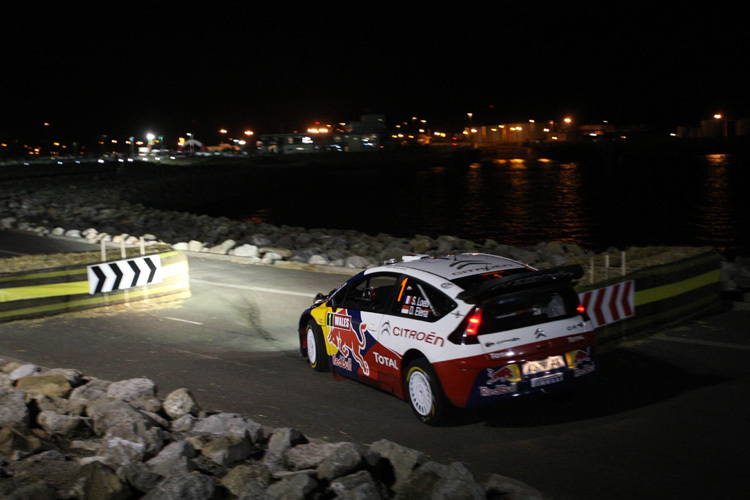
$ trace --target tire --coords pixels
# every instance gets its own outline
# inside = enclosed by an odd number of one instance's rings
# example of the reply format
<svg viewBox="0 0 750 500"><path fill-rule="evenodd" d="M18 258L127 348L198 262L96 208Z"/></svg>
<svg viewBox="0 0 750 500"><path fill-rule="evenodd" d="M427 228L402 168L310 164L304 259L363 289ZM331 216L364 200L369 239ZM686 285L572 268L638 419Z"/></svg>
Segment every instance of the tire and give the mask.
<svg viewBox="0 0 750 500"><path fill-rule="evenodd" d="M305 330L308 362L313 369L318 372L324 372L328 370L328 358L321 328L313 320L309 320Z"/></svg>
<svg viewBox="0 0 750 500"><path fill-rule="evenodd" d="M412 409L419 420L426 424L435 426L444 421L448 408L438 379L433 369L426 359L421 358L410 363L407 369L405 381L405 394Z"/></svg>

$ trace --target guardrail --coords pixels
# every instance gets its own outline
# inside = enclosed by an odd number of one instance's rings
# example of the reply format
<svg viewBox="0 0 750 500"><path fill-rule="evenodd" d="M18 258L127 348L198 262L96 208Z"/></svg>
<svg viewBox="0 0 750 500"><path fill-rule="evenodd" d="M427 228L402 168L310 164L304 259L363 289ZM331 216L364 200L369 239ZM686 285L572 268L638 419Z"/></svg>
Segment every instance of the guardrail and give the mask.
<svg viewBox="0 0 750 500"><path fill-rule="evenodd" d="M0 275L0 322L32 318L135 301L156 299L169 296L172 300L190 296L187 256L177 250L169 252L149 254L149 256L158 256L161 262L161 282L103 293L90 293L87 264L82 264L48 269L9 273ZM90 265L102 263L93 261Z"/></svg>
<svg viewBox="0 0 750 500"><path fill-rule="evenodd" d="M597 284L580 283L576 288L580 296L603 294L595 299L589 297L588 311L597 326L596 331L598 342L605 342L704 312L721 306L721 255L712 250L701 254L666 264L640 269ZM634 307L634 311L626 311L630 306ZM632 297L630 302L624 293Z"/></svg>

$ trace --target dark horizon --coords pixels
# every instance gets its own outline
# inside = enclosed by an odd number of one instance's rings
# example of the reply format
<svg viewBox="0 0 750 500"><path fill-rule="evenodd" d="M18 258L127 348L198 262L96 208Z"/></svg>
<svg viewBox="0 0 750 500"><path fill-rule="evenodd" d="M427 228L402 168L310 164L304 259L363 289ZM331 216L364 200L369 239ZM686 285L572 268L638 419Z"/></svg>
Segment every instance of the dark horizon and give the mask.
<svg viewBox="0 0 750 500"><path fill-rule="evenodd" d="M747 45L736 19L708 7L680 11L665 8L621 6L576 10L568 6L543 7L469 4L450 8L414 5L408 7L369 9L331 1L319 7L282 2L269 6L230 5L196 11L171 5L114 7L103 10L50 6L40 12L21 6L6 7L0 37L6 50L5 77L0 85L0 140L28 139L92 142L104 134L118 139L143 138L149 130L171 141L190 132L213 143L208 136L225 127L236 135L248 128L260 134L302 130L316 121L324 123L352 121L369 112L384 114L390 123L417 115L438 127L461 127L470 111L479 123L484 115L500 123L554 120L570 114L580 123L645 123L660 126L697 125L718 111L730 119L750 118L744 82L736 76L736 57Z"/></svg>

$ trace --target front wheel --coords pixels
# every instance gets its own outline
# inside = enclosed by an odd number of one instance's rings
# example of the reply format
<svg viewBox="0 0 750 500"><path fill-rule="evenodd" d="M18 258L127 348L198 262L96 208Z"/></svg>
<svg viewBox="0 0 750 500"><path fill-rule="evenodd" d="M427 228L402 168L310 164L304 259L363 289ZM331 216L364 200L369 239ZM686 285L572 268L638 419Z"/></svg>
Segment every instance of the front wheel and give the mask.
<svg viewBox="0 0 750 500"><path fill-rule="evenodd" d="M443 421L447 411L447 407L438 378L430 364L424 359L418 359L408 365L405 383L408 400L416 416L424 423L435 426Z"/></svg>
<svg viewBox="0 0 750 500"><path fill-rule="evenodd" d="M322 372L327 371L328 367L328 363L327 354L321 329L313 320L309 320L306 329L306 348L308 361L310 365L315 371Z"/></svg>

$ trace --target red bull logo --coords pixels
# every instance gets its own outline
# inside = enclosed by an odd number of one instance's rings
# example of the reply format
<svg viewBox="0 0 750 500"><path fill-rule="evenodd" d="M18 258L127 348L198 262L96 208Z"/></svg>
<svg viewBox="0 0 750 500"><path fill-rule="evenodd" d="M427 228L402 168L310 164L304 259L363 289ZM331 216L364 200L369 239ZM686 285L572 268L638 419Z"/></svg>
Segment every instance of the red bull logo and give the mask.
<svg viewBox="0 0 750 500"><path fill-rule="evenodd" d="M369 376L370 373L369 366L361 353L366 347L366 324L361 322L358 332L351 328L351 318L349 315L336 313L330 315L328 323L330 327L327 337L327 341L336 347L340 356L337 355L333 356L333 365L352 371L353 369L351 359L346 359L351 357L359 363L360 368L365 376Z"/></svg>
<svg viewBox="0 0 750 500"><path fill-rule="evenodd" d="M517 382L520 378L518 371L518 367L515 365L510 365L495 369L488 368L487 373L488 379L485 385L494 385L498 383Z"/></svg>
<svg viewBox="0 0 750 500"><path fill-rule="evenodd" d="M592 361L591 357L588 350L577 350L566 353L566 362L570 368L576 368L580 365L591 363Z"/></svg>
<svg viewBox="0 0 750 500"><path fill-rule="evenodd" d="M594 372L596 368L588 348L584 350L577 350L566 353L566 359L568 366L574 371L574 377L579 377Z"/></svg>

